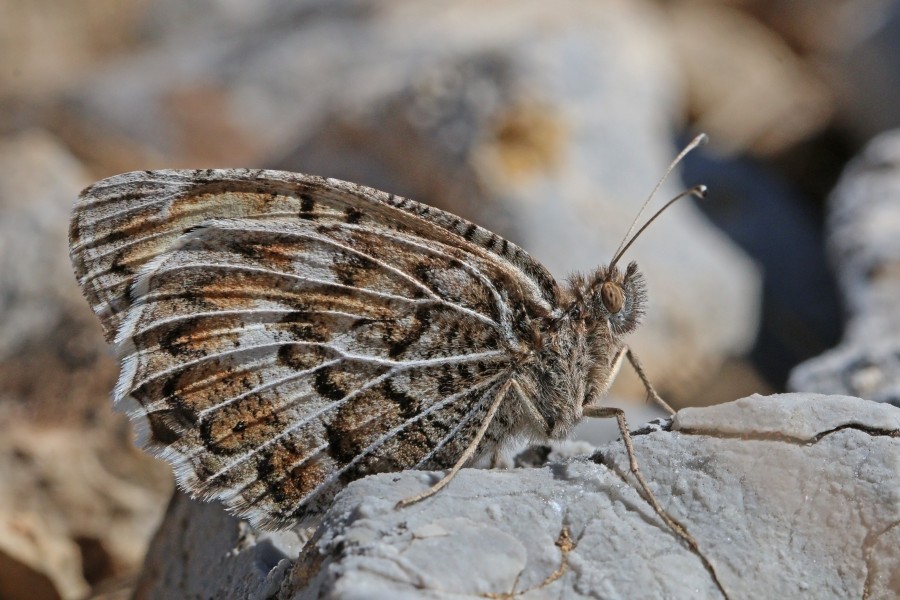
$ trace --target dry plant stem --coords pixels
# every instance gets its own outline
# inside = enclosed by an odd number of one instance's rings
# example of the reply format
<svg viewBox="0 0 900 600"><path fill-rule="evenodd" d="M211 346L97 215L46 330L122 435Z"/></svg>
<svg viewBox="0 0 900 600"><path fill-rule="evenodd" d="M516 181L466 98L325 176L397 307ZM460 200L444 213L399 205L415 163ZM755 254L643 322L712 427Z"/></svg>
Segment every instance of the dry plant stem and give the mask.
<svg viewBox="0 0 900 600"><path fill-rule="evenodd" d="M487 430L491 423L513 380L509 379L496 396L474 438L462 455L450 470L435 484L423 492L400 501L396 504L395 508L400 509L432 496L448 484L474 455Z"/></svg>
<svg viewBox="0 0 900 600"><path fill-rule="evenodd" d="M569 530L567 526L563 526L555 545L560 548L561 558L559 567L539 584L525 590L515 591L521 572L517 576L513 584L511 591L497 594L493 593L483 594L483 597L493 600L511 600L514 598L528 594L533 591L545 588L562 577L568 571L568 558L571 551L575 549L576 543L571 537Z"/></svg>

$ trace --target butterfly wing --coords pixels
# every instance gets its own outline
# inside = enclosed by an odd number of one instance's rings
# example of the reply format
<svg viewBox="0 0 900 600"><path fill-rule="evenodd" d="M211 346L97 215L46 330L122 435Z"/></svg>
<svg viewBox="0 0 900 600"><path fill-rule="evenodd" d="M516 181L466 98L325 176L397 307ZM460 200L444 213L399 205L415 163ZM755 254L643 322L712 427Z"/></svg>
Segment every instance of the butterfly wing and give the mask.
<svg viewBox="0 0 900 600"><path fill-rule="evenodd" d="M488 231L443 211L355 184L277 171L214 170L139 172L112 177L86 189L75 208L70 234L71 252L79 282L109 338L115 338L124 362L115 395L137 425L139 444L173 464L178 484L196 496L220 499L236 513L263 527L282 527L322 510L347 482L371 473L416 468L444 468L456 463L521 354L529 350L531 320L555 313L559 289L547 271L519 248Z"/></svg>

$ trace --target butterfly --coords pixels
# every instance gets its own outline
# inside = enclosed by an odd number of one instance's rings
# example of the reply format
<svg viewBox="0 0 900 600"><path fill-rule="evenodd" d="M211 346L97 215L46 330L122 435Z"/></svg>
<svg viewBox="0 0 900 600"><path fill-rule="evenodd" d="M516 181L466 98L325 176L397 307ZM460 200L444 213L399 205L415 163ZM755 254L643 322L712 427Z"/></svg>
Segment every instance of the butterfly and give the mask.
<svg viewBox="0 0 900 600"><path fill-rule="evenodd" d="M335 494L350 482L370 474L415 469L453 471L414 502L438 490L463 464L496 454L511 438L556 439L565 437L584 416L624 417L618 409L598 406L624 357L633 358L622 339L637 327L645 304L645 283L636 263L617 268L624 246L609 265L561 284L521 248L484 228L442 210L353 183L280 171L238 170L163 170L126 173L102 180L84 190L74 208L70 229L70 254L80 286L122 361L113 401L133 420L138 445L172 465L178 485L195 497L223 502L230 511L264 530L286 528L325 512Z"/></svg>

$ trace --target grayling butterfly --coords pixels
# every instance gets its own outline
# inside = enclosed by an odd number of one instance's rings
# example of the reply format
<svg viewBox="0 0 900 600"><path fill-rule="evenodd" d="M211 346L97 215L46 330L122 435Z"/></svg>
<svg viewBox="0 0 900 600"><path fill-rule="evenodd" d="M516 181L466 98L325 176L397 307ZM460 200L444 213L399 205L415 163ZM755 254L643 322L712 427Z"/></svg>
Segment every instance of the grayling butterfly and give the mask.
<svg viewBox="0 0 900 600"><path fill-rule="evenodd" d="M83 291L123 360L114 400L134 421L139 445L172 464L179 485L196 497L221 500L232 512L263 528L283 528L323 511L346 484L365 475L407 469L452 469L440 482L408 503L436 492L469 460L494 453L510 438L556 439L565 437L584 416L617 417L643 493L663 519L696 549L693 539L661 509L640 475L621 410L599 405L624 357L629 357L655 399L660 402L622 339L637 326L645 301L643 280L635 262L620 270L617 261L660 210L632 238L629 231L609 265L562 285L522 249L493 233L452 214L356 184L287 172L259 170L162 170L122 174L97 182L82 192L70 226L71 257ZM699 137L672 163L701 142Z"/></svg>

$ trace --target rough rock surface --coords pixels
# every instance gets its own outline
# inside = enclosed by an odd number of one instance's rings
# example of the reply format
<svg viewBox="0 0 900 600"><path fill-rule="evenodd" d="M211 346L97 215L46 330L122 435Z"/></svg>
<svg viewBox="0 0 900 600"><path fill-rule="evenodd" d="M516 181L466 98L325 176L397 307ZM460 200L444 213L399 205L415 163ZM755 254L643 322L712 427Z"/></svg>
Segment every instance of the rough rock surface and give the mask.
<svg viewBox="0 0 900 600"><path fill-rule="evenodd" d="M45 132L32 130L4 140L0 147L0 172L6 174L0 180L0 291L0 360L7 359L21 349L27 341L41 338L51 333L67 313L77 309L84 313L79 292L71 277L67 236L72 189L89 184L89 179L77 161Z"/></svg>
<svg viewBox="0 0 900 600"><path fill-rule="evenodd" d="M393 505L434 481L435 473L380 474L351 484L336 500L324 523L298 556L301 536L291 532L258 538L212 505L186 511L192 501L179 499L170 510L169 526L177 535L159 535L147 561L153 593L138 597L343 598L587 598L592 597L721 598L720 589L703 563L666 528L635 490L622 443L615 442L586 455L536 468L505 470L463 469L449 487L427 500L399 511ZM900 481L900 408L854 398L808 394L788 394L765 397L755 396L709 408L684 409L662 427L649 428L633 435L640 466L661 504L692 533L729 598L790 597L890 597L900 592L896 574L900 565Z"/></svg>
<svg viewBox="0 0 900 600"><path fill-rule="evenodd" d="M292 559L296 558L308 536L306 531L297 532L291 531L269 533L255 532L245 523L227 514L220 505L195 502L179 491L172 499L163 523L154 537L144 570L135 587L133 598L139 600L174 598L271 598L278 590Z"/></svg>
<svg viewBox="0 0 900 600"><path fill-rule="evenodd" d="M828 222L829 233L828 242L831 256L849 315L844 338L838 347L797 367L792 374L788 385L794 390L853 395L900 406L900 268L900 129L877 137L846 170L830 199Z"/></svg>

